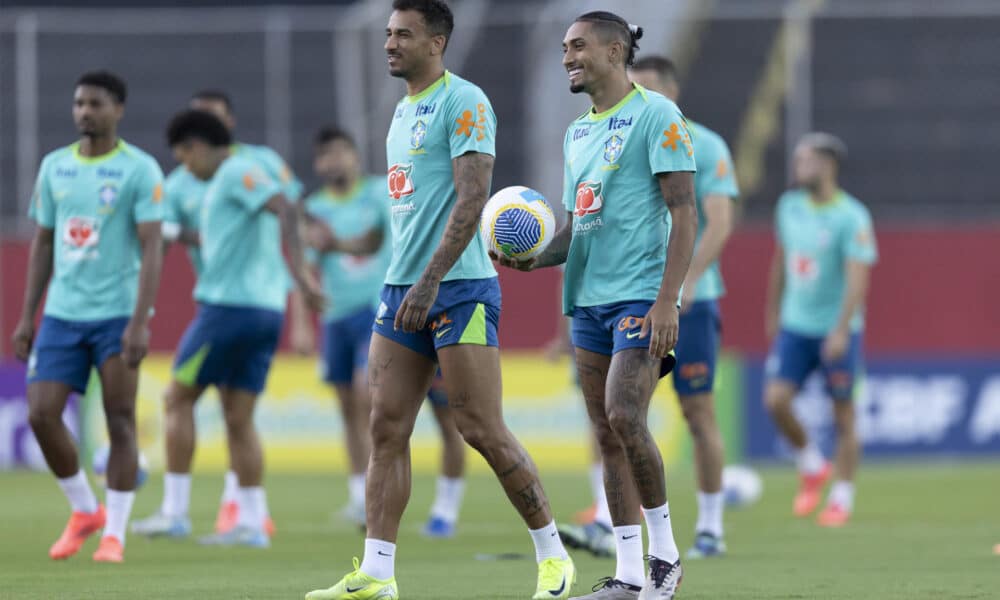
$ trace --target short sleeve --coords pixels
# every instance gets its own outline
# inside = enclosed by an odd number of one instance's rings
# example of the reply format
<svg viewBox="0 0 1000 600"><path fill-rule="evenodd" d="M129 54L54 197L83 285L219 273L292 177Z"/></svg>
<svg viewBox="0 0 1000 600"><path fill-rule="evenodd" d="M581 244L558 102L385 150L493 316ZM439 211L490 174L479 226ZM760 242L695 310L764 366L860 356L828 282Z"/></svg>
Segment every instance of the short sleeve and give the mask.
<svg viewBox="0 0 1000 600"><path fill-rule="evenodd" d="M874 264L877 260L877 247L870 215L866 209L862 209L854 212L845 233L843 241L844 245L844 254L848 259L867 264Z"/></svg>
<svg viewBox="0 0 1000 600"><path fill-rule="evenodd" d="M229 180L224 182L228 188L234 190L234 198L247 212L256 212L273 197L284 192L282 187L259 166L252 164L245 166L243 162L239 167L234 166L227 171L226 176Z"/></svg>
<svg viewBox="0 0 1000 600"><path fill-rule="evenodd" d="M725 142L720 139L713 139L712 150L705 165L698 165L704 189L699 190L701 196L718 195L736 199L739 193L732 158Z"/></svg>
<svg viewBox="0 0 1000 600"><path fill-rule="evenodd" d="M455 158L469 152L476 152L495 156L496 118L491 105L485 94L478 87L467 85L459 88L449 99L448 111L445 116L447 125L450 131L449 140L451 158Z"/></svg>
<svg viewBox="0 0 1000 600"><path fill-rule="evenodd" d="M164 184L162 170L152 159L146 159L134 175L133 186L134 201L133 208L133 218L136 223L159 221L164 219Z"/></svg>
<svg viewBox="0 0 1000 600"><path fill-rule="evenodd" d="M562 202L565 210L571 212L575 210L576 198L576 192L575 188L576 182L573 176L569 157L567 143L569 132L564 140L564 163L563 186Z"/></svg>
<svg viewBox="0 0 1000 600"><path fill-rule="evenodd" d="M281 156L271 148L261 147L260 157L266 172L271 178L278 182L281 188L281 192L292 202L297 202L303 192L304 186Z"/></svg>
<svg viewBox="0 0 1000 600"><path fill-rule="evenodd" d="M29 208L29 216L40 226L44 228L51 229L55 228L55 207L50 189L48 185L47 173L48 171L48 161L43 161L38 173L32 197Z"/></svg>
<svg viewBox="0 0 1000 600"><path fill-rule="evenodd" d="M644 130L646 136L648 157L650 170L654 174L670 172L696 172L693 147L690 132L686 121L678 107L673 102L663 99L663 103L657 102L655 106L643 112L646 123Z"/></svg>
<svg viewBox="0 0 1000 600"><path fill-rule="evenodd" d="M163 218L163 222L173 223L183 227L185 225L182 213L181 207L183 199L180 185L176 176L177 170L164 180Z"/></svg>

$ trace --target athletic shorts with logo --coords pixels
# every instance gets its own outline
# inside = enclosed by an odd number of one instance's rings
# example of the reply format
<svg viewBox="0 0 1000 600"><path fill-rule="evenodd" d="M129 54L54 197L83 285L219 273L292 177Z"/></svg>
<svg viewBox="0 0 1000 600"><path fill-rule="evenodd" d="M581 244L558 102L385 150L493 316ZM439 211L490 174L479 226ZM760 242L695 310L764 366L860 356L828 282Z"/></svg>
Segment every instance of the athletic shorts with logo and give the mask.
<svg viewBox="0 0 1000 600"><path fill-rule="evenodd" d="M649 301L628 301L624 302L586 307L577 306L573 310L571 332L571 337L574 347L599 354L611 356L623 350L637 348L649 349L650 336L640 337L641 331L645 316L653 305ZM661 363L660 378L671 372L676 361L672 351Z"/></svg>
<svg viewBox="0 0 1000 600"><path fill-rule="evenodd" d="M324 381L331 384L350 384L357 369L367 368L369 348L376 311L370 308L365 308L349 316L325 323L323 327L322 353L323 361L322 365Z"/></svg>
<svg viewBox="0 0 1000 600"><path fill-rule="evenodd" d="M211 385L247 391L257 394L263 391L274 354L279 342L283 321L283 312L253 307L220 305L200 303L196 316L183 335L175 358L173 376L179 383L192 387L203 387Z"/></svg>
<svg viewBox="0 0 1000 600"><path fill-rule="evenodd" d="M860 333L851 334L846 354L833 362L826 362L822 357L823 337L806 336L782 329L773 344L765 366L767 379L787 381L797 387L801 387L812 372L819 370L823 376L826 390L834 401L850 401L853 397L854 386L862 358L862 337Z"/></svg>
<svg viewBox="0 0 1000 600"><path fill-rule="evenodd" d="M92 366L100 369L108 359L122 352L121 339L129 320L125 317L91 321L72 321L44 315L34 342L28 365L27 380L29 384L39 382L56 382L65 384L78 393L85 393Z"/></svg>
<svg viewBox="0 0 1000 600"><path fill-rule="evenodd" d="M692 395L712 392L720 341L721 323L718 305L715 300L694 301L680 316L678 340L675 349L677 363L673 375L674 388L679 395Z"/></svg>
<svg viewBox="0 0 1000 600"><path fill-rule="evenodd" d="M437 350L450 345L467 344L498 347L497 331L501 306L501 294L497 277L482 279L454 280L441 283L437 298L429 313L427 326L422 330L411 333L393 329L394 319L401 304L411 286L385 285L381 294L381 302L374 322L373 331L437 362Z"/></svg>

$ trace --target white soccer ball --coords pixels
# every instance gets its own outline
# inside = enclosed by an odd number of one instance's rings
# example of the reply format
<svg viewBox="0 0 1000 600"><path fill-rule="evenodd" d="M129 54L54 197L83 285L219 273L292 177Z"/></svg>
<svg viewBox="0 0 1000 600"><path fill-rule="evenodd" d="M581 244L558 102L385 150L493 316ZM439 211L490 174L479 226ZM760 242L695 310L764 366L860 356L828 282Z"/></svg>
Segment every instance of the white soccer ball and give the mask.
<svg viewBox="0 0 1000 600"><path fill-rule="evenodd" d="M92 462L93 473L101 480L105 480L110 452L110 446L104 445L94 452ZM148 477L149 471L148 459L140 449L138 459L138 468L136 482L136 489L142 486Z"/></svg>
<svg viewBox="0 0 1000 600"><path fill-rule="evenodd" d="M493 195L486 204L483 210L480 223L480 233L488 248L496 253L520 260L526 260L540 254L549 244L555 233L556 222L554 214L542 195L533 189L522 186L512 186L500 190Z"/></svg>
<svg viewBox="0 0 1000 600"><path fill-rule="evenodd" d="M747 506L753 504L761 497L763 490L762 480L758 473L750 467L743 465L730 465L723 468L722 479L722 489L726 506L735 508Z"/></svg>

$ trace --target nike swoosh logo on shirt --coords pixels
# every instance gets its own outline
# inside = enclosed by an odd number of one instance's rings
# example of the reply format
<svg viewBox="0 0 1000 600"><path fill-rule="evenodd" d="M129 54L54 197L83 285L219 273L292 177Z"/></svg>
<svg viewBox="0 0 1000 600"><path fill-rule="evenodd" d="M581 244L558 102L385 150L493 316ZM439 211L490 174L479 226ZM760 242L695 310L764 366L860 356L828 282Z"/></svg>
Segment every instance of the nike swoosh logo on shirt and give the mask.
<svg viewBox="0 0 1000 600"><path fill-rule="evenodd" d="M549 590L549 593L553 596L557 596L561 595L564 591L566 586L566 578L564 574L561 586L555 590Z"/></svg>

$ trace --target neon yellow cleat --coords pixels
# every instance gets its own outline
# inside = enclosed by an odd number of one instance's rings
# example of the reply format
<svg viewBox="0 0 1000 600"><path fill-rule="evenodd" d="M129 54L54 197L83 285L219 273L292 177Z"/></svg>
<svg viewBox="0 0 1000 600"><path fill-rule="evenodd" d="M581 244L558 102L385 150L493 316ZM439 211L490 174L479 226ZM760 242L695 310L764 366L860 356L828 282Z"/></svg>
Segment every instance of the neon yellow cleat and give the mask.
<svg viewBox="0 0 1000 600"><path fill-rule="evenodd" d="M360 571L358 558L356 556L353 560L354 571L348 574L332 587L324 590L315 590L305 595L306 600L398 600L399 596L396 582L394 577L386 580L379 580L365 574Z"/></svg>
<svg viewBox="0 0 1000 600"><path fill-rule="evenodd" d="M576 581L576 571L575 566L571 558L562 559L550 558L539 563L539 573L536 591L531 600L553 600L569 598L571 590Z"/></svg>

